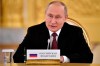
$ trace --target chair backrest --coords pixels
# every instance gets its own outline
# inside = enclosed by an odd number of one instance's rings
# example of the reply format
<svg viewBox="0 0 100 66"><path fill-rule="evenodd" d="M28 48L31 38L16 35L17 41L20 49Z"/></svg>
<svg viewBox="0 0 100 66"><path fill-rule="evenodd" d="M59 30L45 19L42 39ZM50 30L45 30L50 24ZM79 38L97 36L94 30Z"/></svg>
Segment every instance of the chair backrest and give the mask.
<svg viewBox="0 0 100 66"><path fill-rule="evenodd" d="M77 21L71 18L68 18L67 21L68 24L80 27L82 28L84 37L87 43L91 50L90 41L88 34L83 26Z"/></svg>

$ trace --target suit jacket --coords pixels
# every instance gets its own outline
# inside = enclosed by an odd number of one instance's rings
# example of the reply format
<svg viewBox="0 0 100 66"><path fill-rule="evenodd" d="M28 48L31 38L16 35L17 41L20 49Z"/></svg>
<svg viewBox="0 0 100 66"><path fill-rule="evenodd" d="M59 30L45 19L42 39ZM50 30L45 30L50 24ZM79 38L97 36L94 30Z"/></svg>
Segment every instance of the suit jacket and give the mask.
<svg viewBox="0 0 100 66"><path fill-rule="evenodd" d="M93 58L93 55L90 50L87 43L86 42L82 33L83 33L81 28L79 27L73 26L66 23L64 23L64 24L59 35L58 40L58 49L60 49L61 53L60 51L61 55L63 55L67 56L70 60L71 63L91 63ZM15 63L23 63L25 59L24 55L26 54L26 50L29 49L47 49L48 41L49 37L50 38L48 29L47 28L45 24L45 22L42 23L38 25L34 26L28 28L28 31L24 39L20 45L19 46L16 52L13 57Z"/></svg>

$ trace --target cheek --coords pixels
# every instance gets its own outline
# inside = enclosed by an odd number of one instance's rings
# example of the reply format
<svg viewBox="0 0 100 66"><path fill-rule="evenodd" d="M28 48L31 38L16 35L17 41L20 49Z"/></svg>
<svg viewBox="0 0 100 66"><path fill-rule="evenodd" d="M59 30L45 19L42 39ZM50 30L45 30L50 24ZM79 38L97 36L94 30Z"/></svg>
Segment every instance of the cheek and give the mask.
<svg viewBox="0 0 100 66"><path fill-rule="evenodd" d="M60 28L63 26L64 22L61 22L57 25L59 25L59 29Z"/></svg>
<svg viewBox="0 0 100 66"><path fill-rule="evenodd" d="M50 18L48 17L44 18L47 20L45 21L50 21Z"/></svg>
<svg viewBox="0 0 100 66"><path fill-rule="evenodd" d="M50 23L50 19L46 19L46 23L49 24Z"/></svg>

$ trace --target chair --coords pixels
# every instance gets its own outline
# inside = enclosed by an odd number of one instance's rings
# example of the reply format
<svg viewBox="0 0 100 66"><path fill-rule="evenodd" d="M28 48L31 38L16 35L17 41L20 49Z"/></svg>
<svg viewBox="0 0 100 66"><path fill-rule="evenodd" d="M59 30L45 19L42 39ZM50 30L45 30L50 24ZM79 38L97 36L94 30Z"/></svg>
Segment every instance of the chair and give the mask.
<svg viewBox="0 0 100 66"><path fill-rule="evenodd" d="M68 24L80 27L82 28L84 37L90 49L91 49L90 42L88 34L83 26L77 21L71 18L68 18L67 21Z"/></svg>
<svg viewBox="0 0 100 66"><path fill-rule="evenodd" d="M100 55L99 57L100 53L100 43L95 43L95 46L92 51L94 56L93 57L93 63L96 64L100 64Z"/></svg>

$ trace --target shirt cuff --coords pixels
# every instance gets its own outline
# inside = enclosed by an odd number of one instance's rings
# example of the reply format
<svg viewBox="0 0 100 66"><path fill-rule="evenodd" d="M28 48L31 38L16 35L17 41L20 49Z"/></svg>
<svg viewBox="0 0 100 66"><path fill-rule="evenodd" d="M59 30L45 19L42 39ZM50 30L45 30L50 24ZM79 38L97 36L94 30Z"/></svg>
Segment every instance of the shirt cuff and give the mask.
<svg viewBox="0 0 100 66"><path fill-rule="evenodd" d="M68 62L70 62L70 59L68 57L64 56L63 55L64 60L63 63Z"/></svg>

